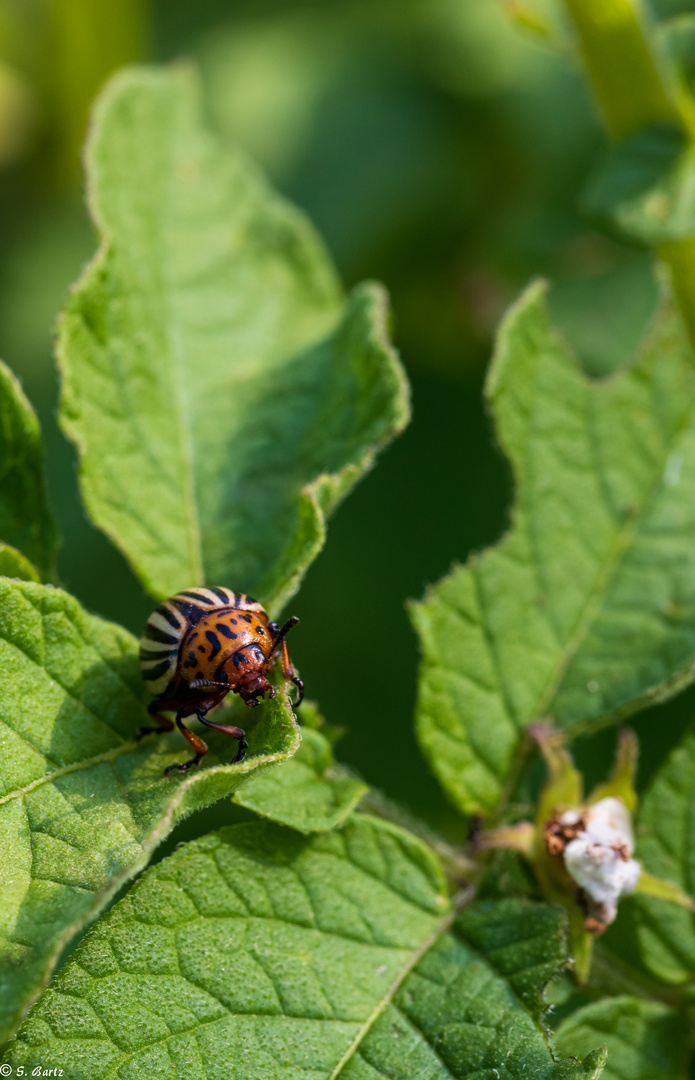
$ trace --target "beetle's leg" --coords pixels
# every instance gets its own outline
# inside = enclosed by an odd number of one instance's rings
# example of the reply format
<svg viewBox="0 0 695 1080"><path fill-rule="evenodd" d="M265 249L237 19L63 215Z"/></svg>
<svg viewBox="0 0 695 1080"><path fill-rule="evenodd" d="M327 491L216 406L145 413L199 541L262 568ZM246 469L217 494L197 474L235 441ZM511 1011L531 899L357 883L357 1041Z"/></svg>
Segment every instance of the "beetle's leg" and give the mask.
<svg viewBox="0 0 695 1080"><path fill-rule="evenodd" d="M281 648L281 666L284 677L294 683L298 690L298 696L294 706L296 708L302 703L304 694L304 686L303 682L295 673L294 668L289 653L286 641L283 638Z"/></svg>
<svg viewBox="0 0 695 1080"><path fill-rule="evenodd" d="M148 707L148 711L153 718L158 721L158 726L141 726L136 732L135 738L138 741L148 734L153 733L160 734L174 730L174 723L170 718L163 715L159 710L169 707L173 709L178 709L178 702L170 702L152 701Z"/></svg>
<svg viewBox="0 0 695 1080"><path fill-rule="evenodd" d="M182 718L179 711L176 716L176 725L187 740L191 746L195 753L194 758L182 763L175 763L167 767L164 771L164 775L175 769L181 772L187 771L194 765L198 764L208 750L207 744L197 735L189 730L182 722Z"/></svg>
<svg viewBox="0 0 695 1080"><path fill-rule="evenodd" d="M202 723L209 727L222 732L239 741L238 753L231 763L238 763L244 760L248 746L245 740L245 731L237 726L219 724L209 721L201 710L196 710L198 718Z"/></svg>

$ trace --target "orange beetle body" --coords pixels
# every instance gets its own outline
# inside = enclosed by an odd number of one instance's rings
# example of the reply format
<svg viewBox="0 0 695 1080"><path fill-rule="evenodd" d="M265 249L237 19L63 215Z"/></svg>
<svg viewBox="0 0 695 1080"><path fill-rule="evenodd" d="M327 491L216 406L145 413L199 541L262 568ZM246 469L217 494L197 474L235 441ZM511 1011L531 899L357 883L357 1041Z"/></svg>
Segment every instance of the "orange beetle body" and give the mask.
<svg viewBox="0 0 695 1080"><path fill-rule="evenodd" d="M152 731L171 731L174 725L161 711L176 711L176 724L194 749L196 756L190 761L168 767L183 771L198 763L207 751L206 743L182 724L183 718L195 714L206 725L226 733L239 740L239 752L234 762L243 760L247 746L242 728L212 723L205 715L230 692L237 693L249 707L258 706L264 693L273 698L275 689L267 678L279 650L283 672L299 689L298 705L303 697L303 683L294 673L284 635L299 621L294 616L280 628L270 621L261 604L246 595L216 587L185 590L162 603L148 619L140 644L140 659L143 678L154 699L148 709L160 726L140 729L140 736Z"/></svg>

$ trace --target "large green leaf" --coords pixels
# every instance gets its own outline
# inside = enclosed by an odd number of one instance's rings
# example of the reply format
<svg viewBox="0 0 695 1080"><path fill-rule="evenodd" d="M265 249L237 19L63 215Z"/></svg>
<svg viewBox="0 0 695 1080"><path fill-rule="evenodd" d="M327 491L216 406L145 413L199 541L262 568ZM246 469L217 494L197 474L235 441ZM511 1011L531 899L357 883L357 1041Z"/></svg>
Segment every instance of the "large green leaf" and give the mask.
<svg viewBox="0 0 695 1080"><path fill-rule="evenodd" d="M409 416L407 381L386 335L387 301L378 285L362 285L345 301L325 251L304 216L274 193L250 163L226 147L202 126L197 82L188 68L148 69L123 72L110 83L96 107L87 154L90 206L103 243L70 298L60 326L59 356L63 377L62 424L81 451L81 489L89 514L125 553L149 590L158 597L204 582L250 591L276 610L295 591L303 573L323 545L326 517L372 462L376 451L405 426Z"/></svg>
<svg viewBox="0 0 695 1080"><path fill-rule="evenodd" d="M138 745L133 737L138 726L148 721L135 639L119 627L86 614L72 597L51 587L0 579L0 735L0 1042L9 1035L50 974L64 946L102 908L120 885L145 865L153 849L184 814L233 792L249 771L291 755L298 744L298 733L284 693L253 713L240 708L233 721L248 728L249 756L242 764L228 764L238 748L236 742L214 732L204 735L211 748L204 765L188 774L163 775L164 766L190 757L189 747L178 733L163 737L149 736Z"/></svg>
<svg viewBox="0 0 695 1080"><path fill-rule="evenodd" d="M695 632L695 366L680 320L670 305L663 305L638 359L628 369L609 379L594 382L585 376L548 320L543 284L535 284L524 294L503 322L486 389L500 442L515 471L516 496L511 529L498 545L457 568L412 609L423 647L417 723L421 745L450 797L466 811L492 811L511 782L526 727L530 721L551 716L557 725L574 732L611 721L676 691L692 678Z"/></svg>
<svg viewBox="0 0 695 1080"><path fill-rule="evenodd" d="M251 776L235 794L233 801L263 816L306 833L338 828L355 808L359 801L368 790L368 786L334 761L329 741L318 731L302 726L300 747L290 761ZM305 719L307 703L302 708L302 723Z"/></svg>
<svg viewBox="0 0 695 1080"><path fill-rule="evenodd" d="M374 1080L378 1077L439 1080L502 1073L558 1080L596 1075L597 1063L555 1062L537 1021L538 987L564 962L560 917L554 909L511 901L478 906L454 925L442 872L430 851L408 832L372 818L356 814L341 831L308 838L266 822L230 827L189 844L149 871L88 937L33 1011L7 1057L14 1066L51 1062L70 1080L111 1077L201 1080L211 1075L246 1080Z"/></svg>
<svg viewBox="0 0 695 1080"><path fill-rule="evenodd" d="M654 778L639 809L636 825L637 853L650 873L679 885L690 895L695 897L695 808L693 804L695 789L695 735L689 734L671 753ZM660 899L637 895L626 901L625 915L642 963L651 973L668 982L676 984L690 982L695 974L695 923L693 915L684 908Z"/></svg>
<svg viewBox="0 0 695 1080"><path fill-rule="evenodd" d="M43 470L43 453L38 420L18 381L6 366L0 361L0 542L18 549L24 557L36 566L43 577L51 576L53 570L56 538L54 525L46 503Z"/></svg>
<svg viewBox="0 0 695 1080"><path fill-rule="evenodd" d="M556 1044L562 1053L581 1056L589 1052L600 1042L606 1045L609 1054L602 1080L687 1080L690 1040L686 1018L664 1004L642 1000L628 996L606 998L580 1009L561 1024L555 1035Z"/></svg>

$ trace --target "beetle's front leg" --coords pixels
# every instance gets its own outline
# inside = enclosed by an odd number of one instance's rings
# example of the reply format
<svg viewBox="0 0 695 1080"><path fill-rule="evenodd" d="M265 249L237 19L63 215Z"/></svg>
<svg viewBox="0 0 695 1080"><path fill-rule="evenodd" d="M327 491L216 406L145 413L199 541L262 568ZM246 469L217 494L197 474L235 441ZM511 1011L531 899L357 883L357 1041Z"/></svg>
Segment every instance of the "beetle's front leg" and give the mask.
<svg viewBox="0 0 695 1080"><path fill-rule="evenodd" d="M304 695L304 683L296 674L290 657L286 641L283 637L280 651L281 659L281 666L284 677L294 683L298 690L298 696L293 708L296 708L302 703Z"/></svg>
<svg viewBox="0 0 695 1080"><path fill-rule="evenodd" d="M244 729L231 725L218 724L208 720L202 710L196 710L198 718L202 723L209 727L222 732L239 741L238 753L231 763L232 764L238 763L244 760L248 746L245 737Z"/></svg>
<svg viewBox="0 0 695 1080"><path fill-rule="evenodd" d="M194 758L182 763L175 763L167 767L164 771L165 777L170 772L175 769L182 772L188 771L192 766L197 765L208 751L208 746L200 737L186 727L182 721L181 708L176 716L176 725L187 740L191 746L195 753Z"/></svg>

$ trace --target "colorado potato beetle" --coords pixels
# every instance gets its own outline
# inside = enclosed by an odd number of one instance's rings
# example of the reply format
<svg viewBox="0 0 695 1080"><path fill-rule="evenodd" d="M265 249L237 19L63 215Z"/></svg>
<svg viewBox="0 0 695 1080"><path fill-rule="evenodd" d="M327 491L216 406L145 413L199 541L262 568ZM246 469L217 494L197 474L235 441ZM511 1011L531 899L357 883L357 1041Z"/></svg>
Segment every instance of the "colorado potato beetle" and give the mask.
<svg viewBox="0 0 695 1080"><path fill-rule="evenodd" d="M262 605L250 597L222 587L201 587L182 591L162 603L148 618L140 643L140 662L145 685L154 698L148 709L158 726L139 729L138 738L148 733L172 731L175 723L162 713L174 710L176 725L192 747L195 756L186 762L169 765L164 774L174 769L185 771L199 763L208 750L206 743L182 723L185 717L196 715L203 724L227 734L239 741L239 750L232 763L243 761L247 747L244 731L240 727L213 723L205 715L230 692L237 693L249 708L257 706L265 693L272 698L276 692L265 675L273 668L278 651L284 676L297 686L299 693L296 705L302 703L304 683L296 676L284 637L299 620L294 615L280 627L269 619Z"/></svg>

